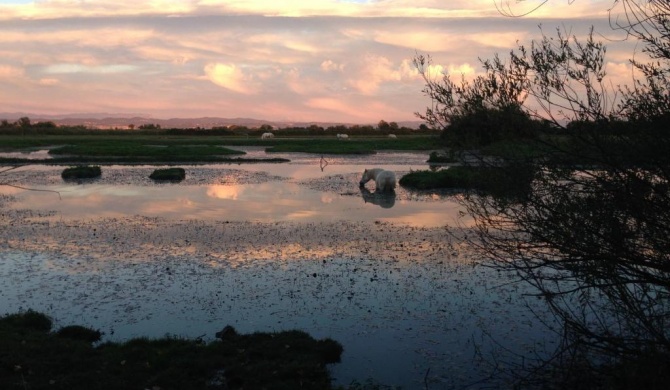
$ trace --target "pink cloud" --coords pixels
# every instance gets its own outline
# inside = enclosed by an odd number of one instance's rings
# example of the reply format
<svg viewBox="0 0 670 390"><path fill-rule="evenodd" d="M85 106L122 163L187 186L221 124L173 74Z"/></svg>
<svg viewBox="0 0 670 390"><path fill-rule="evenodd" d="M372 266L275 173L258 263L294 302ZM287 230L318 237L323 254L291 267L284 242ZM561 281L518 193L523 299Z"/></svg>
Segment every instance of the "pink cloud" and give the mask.
<svg viewBox="0 0 670 390"><path fill-rule="evenodd" d="M245 94L252 94L257 93L251 76L244 73L240 68L233 64L212 63L206 65L204 69L207 78L215 84L235 92Z"/></svg>
<svg viewBox="0 0 670 390"><path fill-rule="evenodd" d="M374 123L383 118L390 121L414 119L413 114L431 104L421 92L423 81L410 61L416 53L433 55L434 63L428 72L438 78L444 73L471 76L482 71L477 59L505 53L516 46L516 38L526 44L540 36L537 19L501 17L492 0L389 0L365 2L294 0L273 3L262 0L198 0L188 1L146 0L124 1L100 0L46 0L23 6L0 6L0 102L5 110L64 113L76 111L141 112L158 116L246 116L266 119L327 120ZM552 32L551 23L583 25L594 22L577 19L582 15L592 16L607 8L602 0L577 2L568 8L563 0L550 1L541 12L553 14L544 21L545 31ZM627 72L622 66L633 52L629 44L623 51L617 42L608 42L608 61L614 63L610 73L623 81ZM601 20L601 29L609 29L606 18Z"/></svg>

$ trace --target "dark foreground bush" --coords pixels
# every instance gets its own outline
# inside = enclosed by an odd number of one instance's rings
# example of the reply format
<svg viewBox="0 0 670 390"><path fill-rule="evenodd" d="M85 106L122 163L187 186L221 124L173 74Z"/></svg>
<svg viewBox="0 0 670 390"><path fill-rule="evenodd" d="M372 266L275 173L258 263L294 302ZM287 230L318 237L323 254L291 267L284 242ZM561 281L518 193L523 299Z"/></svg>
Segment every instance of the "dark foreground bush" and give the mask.
<svg viewBox="0 0 670 390"><path fill-rule="evenodd" d="M441 137L446 144L464 148L481 147L500 141L523 140L533 139L546 129L544 122L533 119L519 105L512 105L502 108L478 108L452 117L450 123L444 130Z"/></svg>
<svg viewBox="0 0 670 390"><path fill-rule="evenodd" d="M63 179L67 180L72 179L76 179L93 178L101 176L101 168L98 166L77 166L64 169L61 175Z"/></svg>
<svg viewBox="0 0 670 390"><path fill-rule="evenodd" d="M101 340L102 334L100 331L77 325L72 325L61 328L55 333L59 337L74 340L84 341L89 342L96 342Z"/></svg>
<svg viewBox="0 0 670 390"><path fill-rule="evenodd" d="M29 331L42 332L46 333L50 331L52 326L52 321L47 315L30 310L17 314L13 314L2 317L0 325L6 327L10 327L28 332Z"/></svg>
<svg viewBox="0 0 670 390"><path fill-rule="evenodd" d="M156 180L179 181L185 179L185 170L182 168L167 168L165 169L156 169L150 176L151 179Z"/></svg>
<svg viewBox="0 0 670 390"><path fill-rule="evenodd" d="M108 342L96 346L92 342L97 331L78 326L71 326L50 333L51 320L43 314L30 311L0 318L0 390L23 389L158 389L331 389L331 380L326 364L339 362L342 349L340 344L330 339L316 340L302 331L289 331L274 333L239 334L232 327L227 327L226 337L207 343L201 341L167 337L153 340L140 338L121 343Z"/></svg>

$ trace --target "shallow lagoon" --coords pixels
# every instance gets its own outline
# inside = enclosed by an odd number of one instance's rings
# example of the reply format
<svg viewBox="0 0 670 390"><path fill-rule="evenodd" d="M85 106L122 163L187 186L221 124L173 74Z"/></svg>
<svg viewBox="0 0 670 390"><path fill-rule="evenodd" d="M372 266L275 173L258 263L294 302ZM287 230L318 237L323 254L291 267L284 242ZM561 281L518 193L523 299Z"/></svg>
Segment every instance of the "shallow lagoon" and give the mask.
<svg viewBox="0 0 670 390"><path fill-rule="evenodd" d="M344 344L343 362L331 367L336 384L372 378L377 382L412 389L428 384L431 389L491 386L486 376L500 368L491 363L520 363L523 359L510 357L510 351L529 356L552 348L555 339L530 311L543 312L542 302L528 295L525 287L484 266L458 238L468 231L458 224L460 207L453 195L436 193L411 193L399 187L391 207L381 207L359 190L357 181L364 167L383 166L399 175L412 169L426 169L424 153L389 153L370 156L328 157L324 170L321 156L290 155L291 163L187 167L187 180L178 184L156 184L147 178L153 167L103 167L103 177L94 181L65 184L59 176L62 167L24 167L4 177L12 183L61 192L57 194L2 187L2 239L0 243L0 314L30 308L51 314L61 325L78 323L100 328L110 341L139 336L159 337L166 334L212 339L214 333L229 324L244 332L301 328L316 337L331 337Z"/></svg>

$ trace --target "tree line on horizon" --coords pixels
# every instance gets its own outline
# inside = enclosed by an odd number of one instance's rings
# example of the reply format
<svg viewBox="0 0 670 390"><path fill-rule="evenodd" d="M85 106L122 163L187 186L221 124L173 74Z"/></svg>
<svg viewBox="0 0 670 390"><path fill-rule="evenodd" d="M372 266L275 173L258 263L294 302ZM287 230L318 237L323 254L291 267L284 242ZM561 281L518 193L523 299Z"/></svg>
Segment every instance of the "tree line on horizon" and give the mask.
<svg viewBox="0 0 670 390"><path fill-rule="evenodd" d="M334 135L344 133L352 135L401 134L434 133L431 129L424 124L420 125L418 129L399 125L397 122L388 122L381 119L376 126L370 125L345 125L321 126L314 124L307 126L276 127L269 124L263 124L257 127L250 127L242 125L214 126L210 128L197 127L193 128L167 128L155 123L148 123L139 125L131 124L124 128L116 128L103 129L91 128L84 125L59 125L52 121L46 121L32 122L29 117L22 117L12 122L5 119L0 120L0 134L26 135L31 134L59 135L88 133L92 134L111 133L130 133L137 134L166 133L176 135L209 135L258 136L267 131L277 131L284 135Z"/></svg>

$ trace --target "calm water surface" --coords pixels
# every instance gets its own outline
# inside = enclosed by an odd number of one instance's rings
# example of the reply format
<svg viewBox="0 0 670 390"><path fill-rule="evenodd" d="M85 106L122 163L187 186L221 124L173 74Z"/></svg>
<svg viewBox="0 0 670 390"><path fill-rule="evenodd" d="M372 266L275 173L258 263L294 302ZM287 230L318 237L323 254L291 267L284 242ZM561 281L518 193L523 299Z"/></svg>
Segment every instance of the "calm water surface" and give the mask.
<svg viewBox="0 0 670 390"><path fill-rule="evenodd" d="M485 379L495 370L490 363L520 363L511 353L541 354L552 348L555 339L530 311L543 312L541 302L525 294L533 292L467 256L467 251L440 231L456 225L461 210L455 197L437 193L413 193L400 188L392 199L375 197L372 183L362 192L356 183L363 169L380 165L400 175L412 169L426 169L426 154L390 153L371 156L330 158L323 171L321 156L291 155L292 163L187 167L187 180L178 184L155 184L146 178L154 167L103 167L103 179L79 183L63 183L59 176L62 167L26 167L10 178L21 184L27 176L33 188L59 191L59 195L0 186L0 193L17 198L4 207L42 211L30 219L36 235L47 224L54 237L44 241L44 251L20 243L31 236L6 238L0 244L0 314L31 308L51 314L62 325L77 323L100 328L108 341L140 336L158 337L167 334L208 339L228 323L242 332L302 329L317 337L333 337L346 347L342 362L330 368L337 384L372 378L379 383L414 388L471 388L501 386L501 382ZM223 259L227 251L194 245L200 235L215 238L236 227L252 229L242 246L261 235L282 235L288 229L286 242L271 240L244 254L238 263ZM84 234L97 241L105 228L115 231L111 251L119 250L124 261L108 251L109 257L77 251ZM292 236L309 233L312 228L331 227L322 234L352 237L325 248L314 247ZM375 228L378 236L389 232L389 250L368 249L356 238ZM148 218L167 220L161 231L152 226L133 234L123 218ZM182 241L183 251L154 252L163 235ZM246 148L250 155L265 155L259 148ZM254 221L260 225L234 225ZM338 230L338 220L347 226Z"/></svg>
<svg viewBox="0 0 670 390"><path fill-rule="evenodd" d="M64 183L59 177L62 167L48 167L38 166L21 168L23 172L51 177L46 179L47 185L33 184L33 188L58 191L61 197L50 197L38 192L24 192L5 189L6 193L22 192L19 205L35 209L57 211L57 218L74 219L131 215L159 216L164 218L244 221L324 221L341 219L362 221L377 220L402 223L418 226L440 226L454 223L453 217L458 215L458 203L451 197L445 197L432 193L411 194L399 187L395 197L376 197L369 192L362 193L357 184L363 169L378 166L397 172L398 177L410 170L427 169L425 153L380 153L370 156L326 157L327 165L322 168L321 156L305 154L265 154L261 148L243 147L249 158L285 157L291 159L291 163L275 164L220 165L204 166L211 174L203 180L207 183L201 184L199 178L190 177L203 166L187 167L187 180L181 183L157 185L145 176L138 178L126 173L139 168L122 166L104 167L102 179L75 183ZM252 177L240 177L239 171L250 172ZM373 193L375 185L371 181L367 186ZM152 168L146 167L145 171L151 172ZM14 175L20 179L21 172Z"/></svg>

